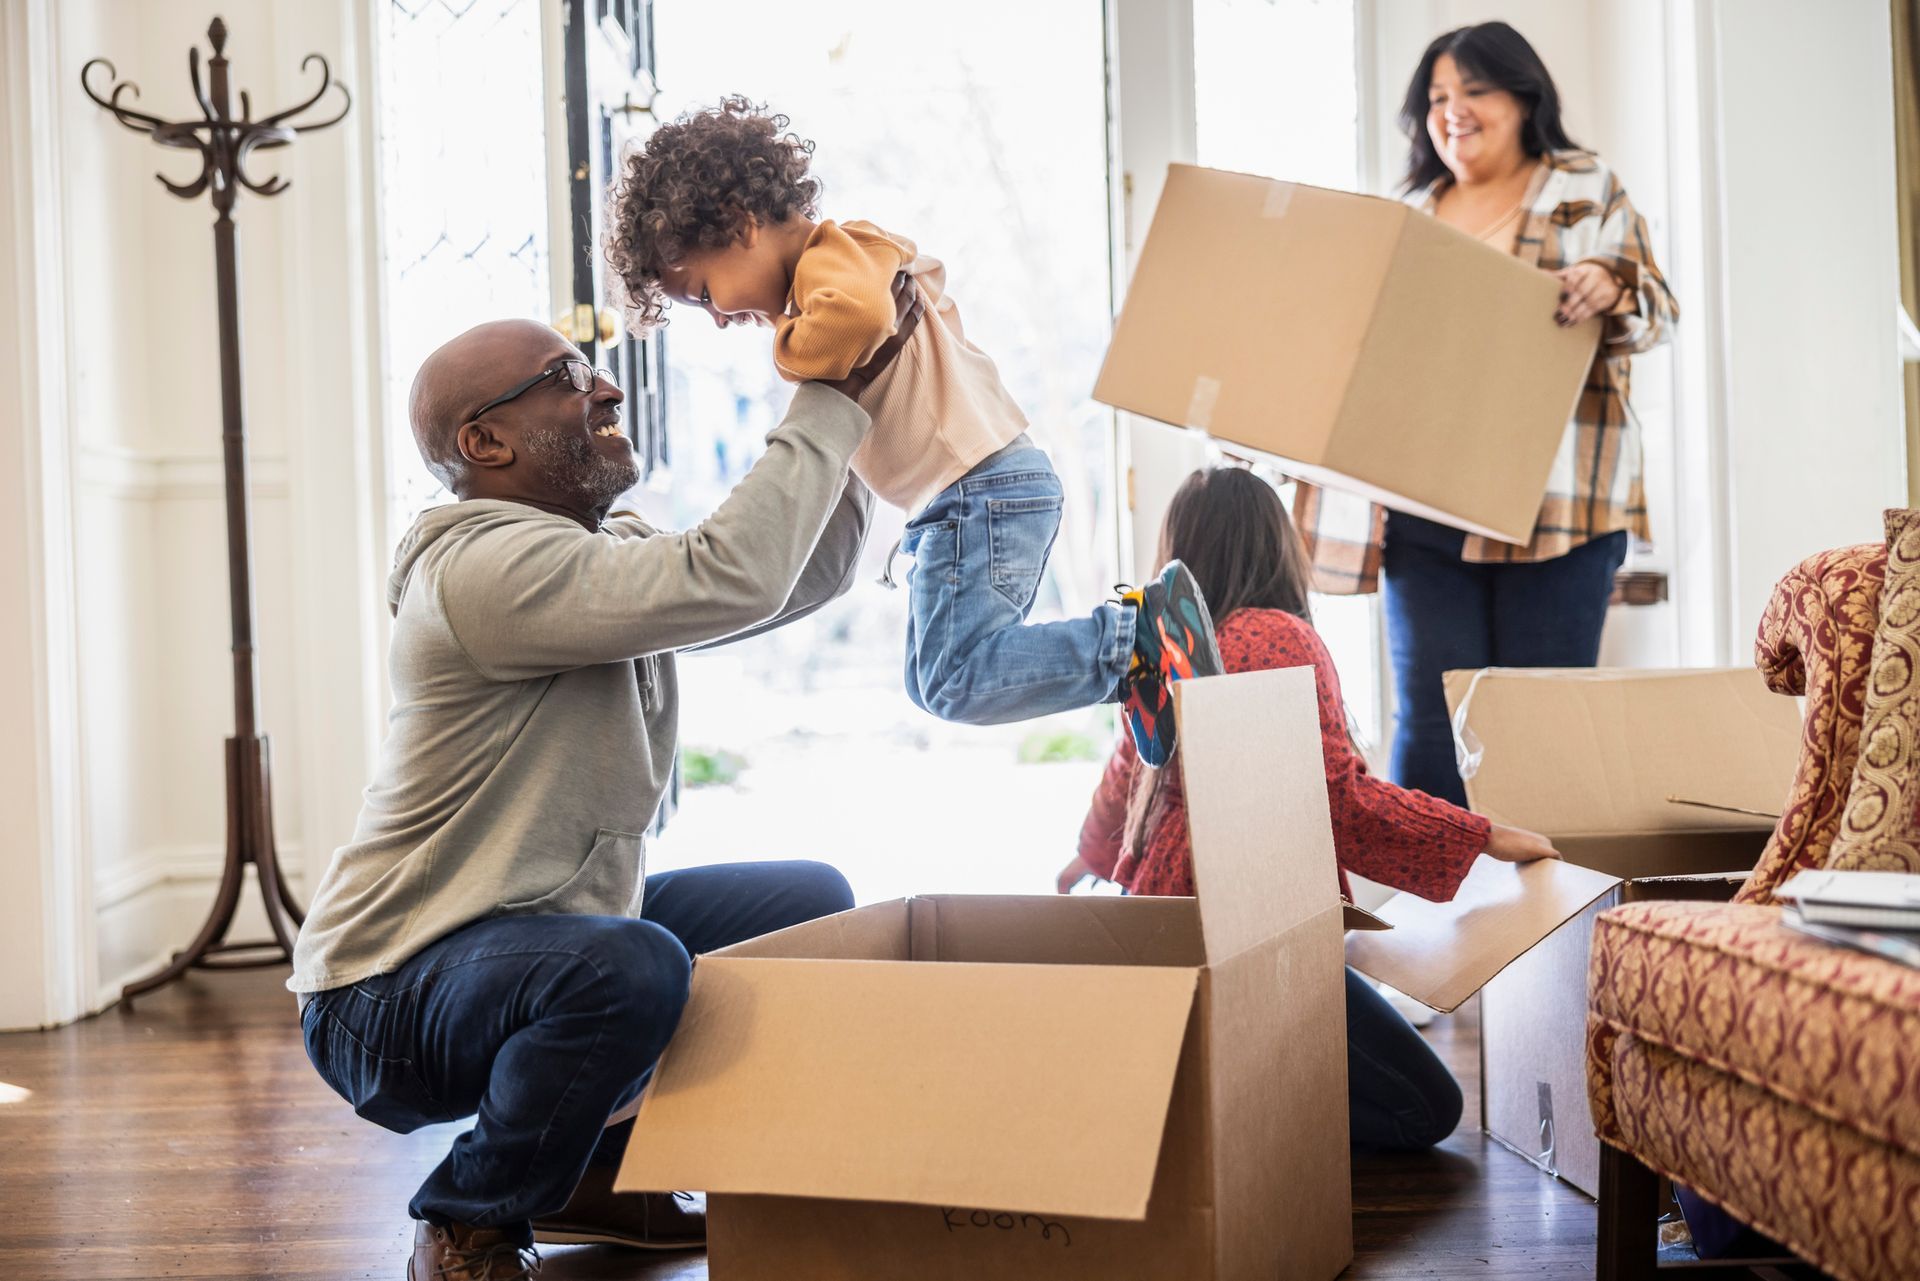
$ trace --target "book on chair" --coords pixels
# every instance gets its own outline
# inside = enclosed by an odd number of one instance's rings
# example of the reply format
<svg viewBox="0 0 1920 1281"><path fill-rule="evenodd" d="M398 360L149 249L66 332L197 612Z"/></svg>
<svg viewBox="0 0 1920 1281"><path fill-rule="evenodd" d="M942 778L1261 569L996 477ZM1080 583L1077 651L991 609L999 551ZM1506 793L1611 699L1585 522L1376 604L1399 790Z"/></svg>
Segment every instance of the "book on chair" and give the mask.
<svg viewBox="0 0 1920 1281"><path fill-rule="evenodd" d="M1810 924L1920 932L1920 875L1878 871L1817 871L1799 872L1776 891L1777 897L1794 905L1800 920Z"/></svg>

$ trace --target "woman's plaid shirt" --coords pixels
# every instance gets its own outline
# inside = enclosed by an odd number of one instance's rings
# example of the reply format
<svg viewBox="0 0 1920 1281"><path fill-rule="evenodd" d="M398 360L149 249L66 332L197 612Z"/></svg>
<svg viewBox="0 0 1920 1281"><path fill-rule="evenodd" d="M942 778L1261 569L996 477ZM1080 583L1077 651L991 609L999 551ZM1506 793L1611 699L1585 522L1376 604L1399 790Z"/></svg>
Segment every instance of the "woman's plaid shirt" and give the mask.
<svg viewBox="0 0 1920 1281"><path fill-rule="evenodd" d="M1620 303L1606 319L1600 346L1550 472L1547 490L1530 542L1519 546L1476 535L1466 536L1462 558L1474 562L1521 562L1551 559L1601 535L1625 529L1642 541L1650 537L1642 481L1642 448L1638 424L1629 411L1630 357L1663 342L1679 310L1654 260L1646 227L1614 173L1596 156L1579 150L1546 154L1531 188L1512 252L1523 261L1551 271L1582 261L1598 261L1626 285ZM1292 513L1314 566L1314 589L1335 595L1374 592L1381 564L1386 512L1363 498L1302 483L1298 484ZM1406 198L1411 206L1431 214L1441 182Z"/></svg>

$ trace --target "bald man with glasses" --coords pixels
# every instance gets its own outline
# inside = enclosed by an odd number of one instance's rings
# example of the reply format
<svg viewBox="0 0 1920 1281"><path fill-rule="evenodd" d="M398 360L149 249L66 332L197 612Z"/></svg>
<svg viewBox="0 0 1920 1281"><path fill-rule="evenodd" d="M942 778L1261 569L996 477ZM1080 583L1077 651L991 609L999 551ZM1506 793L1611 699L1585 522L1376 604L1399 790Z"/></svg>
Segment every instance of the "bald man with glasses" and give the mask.
<svg viewBox="0 0 1920 1281"><path fill-rule="evenodd" d="M896 338L848 381L802 384L759 461L711 517L686 532L668 533L609 508L640 476L620 420L623 392L554 331L531 321L499 321L465 332L429 357L414 382L409 413L423 460L458 501L425 512L399 545L389 585L393 710L352 840L333 855L298 938L289 988L299 996L304 1045L319 1074L365 1118L397 1131L474 1117L412 1199L414 1281L511 1281L537 1268L534 1242L600 1242L663 1250L704 1244L704 1215L692 1199L670 1193L614 1194L611 1181L632 1124L620 1122L670 1038L686 999L692 955L852 906L848 883L832 868L808 862L740 864L644 875L642 845L674 766L677 727L676 651L751 635L808 614L847 589L869 524L872 497L847 468L871 423L851 397L891 362L921 309L902 277Z"/></svg>

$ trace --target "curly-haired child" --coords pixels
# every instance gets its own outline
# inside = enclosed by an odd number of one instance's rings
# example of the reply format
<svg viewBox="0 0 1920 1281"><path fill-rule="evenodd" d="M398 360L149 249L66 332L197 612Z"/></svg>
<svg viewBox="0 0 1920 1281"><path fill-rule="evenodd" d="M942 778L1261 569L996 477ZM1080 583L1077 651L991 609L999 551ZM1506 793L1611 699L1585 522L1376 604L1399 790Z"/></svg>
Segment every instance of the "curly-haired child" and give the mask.
<svg viewBox="0 0 1920 1281"><path fill-rule="evenodd" d="M818 220L819 183L810 173L813 145L788 132L789 120L734 96L662 126L627 160L611 204L608 257L625 286L637 328L657 326L671 303L700 307L722 328L746 324L773 327L776 369L789 381L840 379L867 360L894 330L896 274L907 272L929 311L895 362L858 397L874 425L851 462L858 479L909 515L901 549L912 557L905 683L916 705L944 719L973 724L1002 723L1105 702L1121 702L1142 760L1154 766L1168 759L1175 739L1169 687L1173 680L1221 671L1211 620L1192 576L1175 560L1147 585L1070 621L1026 623L1060 522L1064 492L1048 458L1026 435L1027 419L1002 384L991 359L966 338L940 262L919 253L913 242L868 223Z"/></svg>

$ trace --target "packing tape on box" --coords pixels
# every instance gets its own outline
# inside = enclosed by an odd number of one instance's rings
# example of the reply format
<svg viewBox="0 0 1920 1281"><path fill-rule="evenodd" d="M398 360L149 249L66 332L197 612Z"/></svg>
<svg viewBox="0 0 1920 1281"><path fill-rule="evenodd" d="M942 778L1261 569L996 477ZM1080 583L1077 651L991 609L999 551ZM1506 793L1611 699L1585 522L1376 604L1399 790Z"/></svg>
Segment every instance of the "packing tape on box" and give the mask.
<svg viewBox="0 0 1920 1281"><path fill-rule="evenodd" d="M1203 432L1209 431L1213 414L1222 386L1218 380L1200 375L1195 380L1185 416L1186 425Z"/></svg>
<svg viewBox="0 0 1920 1281"><path fill-rule="evenodd" d="M1463 781L1473 777L1477 772L1484 758L1484 745L1467 724L1468 713L1475 693L1482 679L1491 668L1482 668L1475 673L1452 718L1452 732L1458 773Z"/></svg>
<svg viewBox="0 0 1920 1281"><path fill-rule="evenodd" d="M1458 773L1463 780L1474 777L1484 760L1484 744L1467 724L1469 710L1481 680L1490 673L1509 669L1488 667L1477 670L1452 717L1452 732ZM1555 680L1609 680L1614 678L1610 674L1593 670L1588 672L1555 671Z"/></svg>
<svg viewBox="0 0 1920 1281"><path fill-rule="evenodd" d="M1279 218L1285 215L1292 199L1294 185L1290 183L1277 183L1269 187L1262 211L1262 217L1270 219Z"/></svg>

